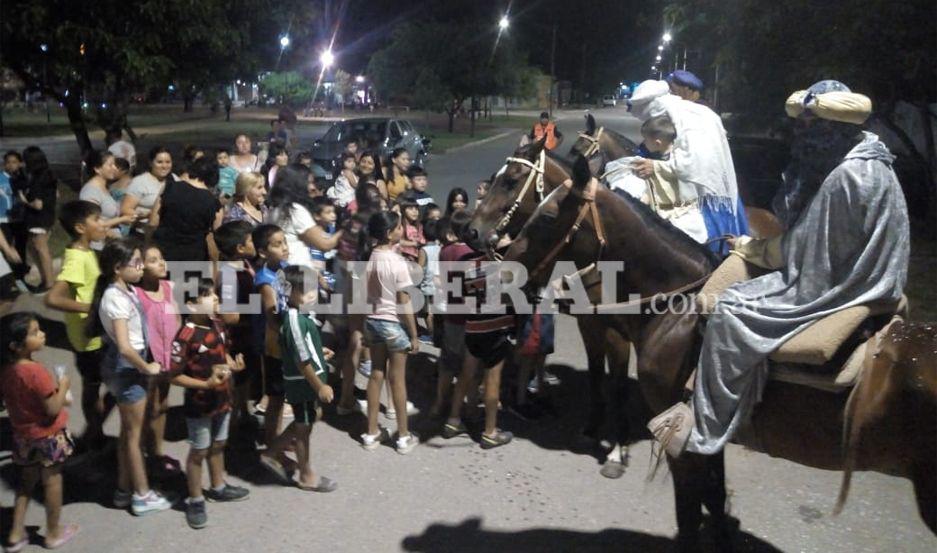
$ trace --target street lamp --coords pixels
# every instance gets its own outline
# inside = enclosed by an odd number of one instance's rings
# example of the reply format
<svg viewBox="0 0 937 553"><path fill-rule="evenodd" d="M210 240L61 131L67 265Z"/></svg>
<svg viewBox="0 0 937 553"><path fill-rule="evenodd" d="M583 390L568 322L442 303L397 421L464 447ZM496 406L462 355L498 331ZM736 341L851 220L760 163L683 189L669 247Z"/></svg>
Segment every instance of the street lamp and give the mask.
<svg viewBox="0 0 937 553"><path fill-rule="evenodd" d="M664 43L668 43L672 40L672 36L670 32L665 32L662 38L662 39Z"/></svg>
<svg viewBox="0 0 937 553"><path fill-rule="evenodd" d="M661 51L665 48L664 47L663 45L658 45L657 49L659 50L657 51Z"/></svg>
<svg viewBox="0 0 937 553"><path fill-rule="evenodd" d="M662 58L661 59L661 55L657 55L655 59L659 62Z"/></svg>
<svg viewBox="0 0 937 553"><path fill-rule="evenodd" d="M365 82L365 77L361 75L359 75L355 77L355 81L360 84Z"/></svg>
<svg viewBox="0 0 937 553"><path fill-rule="evenodd" d="M499 21L498 25L501 31L507 30L510 25L510 23L509 19L507 15L504 15Z"/></svg>
<svg viewBox="0 0 937 553"><path fill-rule="evenodd" d="M325 69L332 66L335 60L335 56L330 49L323 51L320 57L320 62Z"/></svg>
<svg viewBox="0 0 937 553"><path fill-rule="evenodd" d="M280 37L279 42L281 49L285 49L289 46L290 42L290 39L288 35L284 35Z"/></svg>

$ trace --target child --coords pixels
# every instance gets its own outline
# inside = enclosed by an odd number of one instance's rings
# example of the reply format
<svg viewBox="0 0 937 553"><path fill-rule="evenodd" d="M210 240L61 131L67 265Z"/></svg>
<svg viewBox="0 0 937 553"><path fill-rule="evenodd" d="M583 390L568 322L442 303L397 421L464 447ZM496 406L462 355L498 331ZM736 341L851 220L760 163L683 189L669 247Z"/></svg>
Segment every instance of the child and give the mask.
<svg viewBox="0 0 937 553"><path fill-rule="evenodd" d="M355 369L364 376L369 378L371 371L371 365L368 349L362 345L364 317L361 313L347 313L348 337L346 354L342 364L342 382L341 395L335 411L340 417L362 412L361 404L354 398L355 384ZM367 224L371 212L369 208L365 211L357 211L344 225L345 230L338 246L339 267L342 298L347 303L351 303L355 280L359 279L360 275L352 271L349 264L359 261L358 244L366 240Z"/></svg>
<svg viewBox="0 0 937 553"><path fill-rule="evenodd" d="M445 231L445 225L437 221L428 221L422 226L426 242L420 251L420 264L423 268L423 278L419 285L424 297L424 307L421 311L425 318L427 335L420 337L420 341L431 344L439 341L435 339L436 331L433 310L432 308L439 271L439 254L441 250L441 245L439 239L439 232L441 228Z"/></svg>
<svg viewBox="0 0 937 553"><path fill-rule="evenodd" d="M337 219L336 206L332 199L325 197L318 197L312 201L312 216L316 224L325 234L324 238L331 239L336 232L336 223ZM314 247L310 247L310 255L312 262L312 267L318 272L328 291L333 291L334 283L334 278L327 269L327 262L335 257L336 248L324 252Z"/></svg>
<svg viewBox="0 0 937 553"><path fill-rule="evenodd" d="M423 220L424 226L427 221L437 221L443 218L443 213L441 208L437 204L433 203L430 203L425 206L424 211L424 215Z"/></svg>
<svg viewBox="0 0 937 553"><path fill-rule="evenodd" d="M249 490L225 483L224 450L230 421L231 399L228 382L231 372L243 370L243 358L236 362L226 350L225 335L222 323L213 317L217 314L218 302L213 279L203 278L199 280L197 299L187 304L190 314L172 344L172 383L185 388L184 407L190 449L186 464L188 495L186 502L186 521L194 529L204 528L208 521L202 489L202 464L207 458L211 485L206 494L210 500L224 502L245 500L249 494Z"/></svg>
<svg viewBox="0 0 937 553"><path fill-rule="evenodd" d="M167 264L158 245L154 243L143 248L144 271L139 286L134 288L145 315L148 332L148 350L153 359L165 368L170 367L173 341L181 324L180 312L173 296L173 283L167 279ZM181 469L179 461L163 453L163 442L168 408L169 380L161 377L154 377L149 380L147 403L146 422L143 433L144 447L151 467L164 472L177 472Z"/></svg>
<svg viewBox="0 0 937 553"><path fill-rule="evenodd" d="M230 151L226 148L219 148L216 152L216 158L219 168L219 179L216 188L219 198L222 202L225 206L235 194L235 185L239 172L234 168L229 166L230 158Z"/></svg>
<svg viewBox="0 0 937 553"><path fill-rule="evenodd" d="M287 308L288 295L284 287L283 270L288 265L289 251L285 235L279 226L267 224L259 226L252 231L252 239L261 263L254 280L254 288L261 294L262 314L256 320L255 329L261 330L256 337L258 344L263 344L263 381L267 402L264 414L264 443L271 445L278 433L284 398L281 356L278 345L278 332L277 315ZM285 456L279 460L282 464L286 462Z"/></svg>
<svg viewBox="0 0 937 553"><path fill-rule="evenodd" d="M114 162L117 169L117 179L109 185L109 192L117 204L121 204L126 193L128 187L132 179L130 162L123 158L115 157ZM129 225L124 230L123 226L121 231L126 230L129 231Z"/></svg>
<svg viewBox="0 0 937 553"><path fill-rule="evenodd" d="M313 424L321 417L320 403L331 404L335 393L326 382L328 373L326 361L334 355L332 351L322 347L321 339L314 316L306 315L300 312L317 301L317 288L306 280L304 272L300 267L292 266L283 270L289 290L288 308L280 313L280 327L279 340L283 361L283 374L286 397L294 412L294 420L260 457L262 465L272 471L283 481L292 483L283 467L277 460L287 446L294 445L296 454L299 477L295 484L302 490L328 493L337 489L337 483L324 476L318 478L310 465L309 442Z"/></svg>
<svg viewBox="0 0 937 553"><path fill-rule="evenodd" d="M489 189L491 184L490 180L485 179L480 181L476 186L476 198L475 207L477 208L482 202L487 195Z"/></svg>
<svg viewBox="0 0 937 553"><path fill-rule="evenodd" d="M340 208L344 208L355 199L355 192L358 182L358 177L356 173L357 163L355 154L346 152L340 155L341 170L337 176L334 184L327 192L327 196Z"/></svg>
<svg viewBox="0 0 937 553"><path fill-rule="evenodd" d="M391 212L377 212L370 217L368 223L368 234L376 243L369 257L366 272L368 303L375 308L366 318L364 332L365 345L371 349L372 367L367 389L368 430L362 437L362 446L367 450L375 450L386 436L386 430L378 428L377 418L380 405L380 397L385 371L389 371L388 378L390 382L398 427L397 452L401 454L410 453L418 443L418 438L408 430L406 375L407 353L414 354L420 351L417 330L409 295L404 289L413 284L405 261L402 256L394 251L403 233L399 217ZM402 311L398 313L398 305L402 306Z"/></svg>
<svg viewBox="0 0 937 553"><path fill-rule="evenodd" d="M428 176L425 170L415 166L410 168L409 172L409 176L411 184L411 189L405 194L410 198L423 210L428 204L435 203L434 199L427 191L429 185Z"/></svg>
<svg viewBox="0 0 937 553"><path fill-rule="evenodd" d="M148 359L147 348L148 336L145 316L132 284L140 281L144 264L140 250L129 239L117 239L106 244L100 255L101 275L97 278L88 329L88 337L106 333L102 375L118 406L121 422L118 450L118 486L112 502L119 508L130 506L133 514L139 516L169 509L172 503L150 488L143 460L140 444L147 397L147 375L157 375L163 370L159 363Z"/></svg>
<svg viewBox="0 0 937 553"><path fill-rule="evenodd" d="M222 313L232 313L235 307L244 310L249 306L256 274L250 262L257 255L251 234L254 228L248 221L231 221L224 224L215 231L215 240L222 260L215 279L218 284ZM258 399L261 388L259 383L262 349L255 346L251 337L252 322L255 316L247 313L233 313L237 320L227 320L229 353L233 356L242 355L245 361L245 370L234 373L234 402L232 418L232 426L236 431L240 425L248 424L254 419L248 416L248 400Z"/></svg>
<svg viewBox="0 0 937 553"><path fill-rule="evenodd" d="M403 234L400 240L399 251L402 256L409 261L418 262L420 258L420 250L426 242L423 232L420 214L420 208L412 199L404 195L399 202L402 222Z"/></svg>
<svg viewBox="0 0 937 553"><path fill-rule="evenodd" d="M79 527L74 524L59 524L62 505L64 461L73 453L74 447L67 429L68 413L66 409L69 380L67 375L60 375L57 384L43 365L32 360L33 354L43 348L46 338L34 313L22 312L13 314L3 319L2 330L2 349L0 353L0 386L13 431L13 461L20 471L12 522L3 550L13 552L20 551L30 542L25 523L26 511L34 488L41 479L43 485L46 514L45 548L53 549L62 546L77 534Z"/></svg>
<svg viewBox="0 0 937 553"><path fill-rule="evenodd" d="M75 353L76 365L82 381L81 408L87 425L82 439L91 449L97 449L104 440L102 424L113 405L113 397L99 394L102 383L101 367L104 359L104 351L100 334L89 337L86 331L86 325L100 272L97 256L91 248L91 243L105 238L108 229L101 220L101 208L96 203L76 199L61 206L59 222L73 240L65 250L61 270L54 284L45 299L46 306L64 312L66 331L69 342Z"/></svg>

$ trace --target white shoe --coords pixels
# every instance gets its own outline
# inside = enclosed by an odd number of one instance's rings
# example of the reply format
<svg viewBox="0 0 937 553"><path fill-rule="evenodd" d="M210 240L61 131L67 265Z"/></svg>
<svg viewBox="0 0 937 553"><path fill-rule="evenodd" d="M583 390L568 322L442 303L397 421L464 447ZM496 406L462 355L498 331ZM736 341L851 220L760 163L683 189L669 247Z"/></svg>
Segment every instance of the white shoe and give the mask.
<svg viewBox="0 0 937 553"><path fill-rule="evenodd" d="M372 451L378 448L381 444L389 439L389 432L384 428L380 428L378 434L372 435L365 433L361 435L362 445L363 448L368 451Z"/></svg>
<svg viewBox="0 0 937 553"><path fill-rule="evenodd" d="M411 401L407 401L407 412L408 416L412 416L418 413L419 411ZM385 417L391 420L396 420L396 410L392 407L388 407L385 412Z"/></svg>
<svg viewBox="0 0 937 553"><path fill-rule="evenodd" d="M405 455L410 453L419 443L418 437L411 432L408 436L396 439L396 450L398 454Z"/></svg>
<svg viewBox="0 0 937 553"><path fill-rule="evenodd" d="M172 507L172 503L163 496L152 490L150 490L147 494L141 497L134 494L131 503L131 510L134 515L138 516L142 516L153 512L157 512L167 510Z"/></svg>

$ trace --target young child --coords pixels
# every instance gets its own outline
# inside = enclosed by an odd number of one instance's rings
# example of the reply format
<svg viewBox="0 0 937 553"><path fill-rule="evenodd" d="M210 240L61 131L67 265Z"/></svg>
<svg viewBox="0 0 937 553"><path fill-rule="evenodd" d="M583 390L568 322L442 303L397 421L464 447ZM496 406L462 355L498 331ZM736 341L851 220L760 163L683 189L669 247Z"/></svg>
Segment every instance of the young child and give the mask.
<svg viewBox="0 0 937 553"><path fill-rule="evenodd" d="M202 464L207 458L211 486L206 495L210 500L224 502L245 500L249 494L249 490L225 483L224 452L230 422L231 396L228 381L232 371L243 370L243 359L236 360L227 352L223 324L217 318L218 300L213 279L203 278L199 280L197 298L187 304L190 314L187 321L179 330L172 344L172 383L185 388L184 407L190 449L186 464L188 495L186 502L186 522L194 529L202 528L208 523L202 488Z"/></svg>
<svg viewBox="0 0 937 553"><path fill-rule="evenodd" d="M225 206L235 194L236 182L239 172L234 168L229 166L230 158L230 151L226 148L219 148L216 152L216 158L219 168L219 178L216 189L219 198Z"/></svg>
<svg viewBox="0 0 937 553"><path fill-rule="evenodd" d="M29 544L25 517L30 498L37 483L42 481L46 514L45 547L51 549L60 547L73 538L80 528L75 524L59 524L63 498L63 462L73 453L74 447L67 429L68 413L66 409L69 380L67 375L58 375L58 383L53 379L45 367L32 359L33 354L44 347L46 338L34 313L21 312L7 316L2 322L0 361L0 388L13 431L13 463L20 468L12 522L3 551L19 551Z"/></svg>
<svg viewBox="0 0 937 553"><path fill-rule="evenodd" d="M414 354L420 351L416 325L409 296L405 289L413 284L404 258L394 250L401 239L403 232L399 217L392 212L377 212L370 217L368 223L368 235L376 244L369 256L366 272L368 304L375 306L373 312L367 316L364 329L364 342L371 350L372 368L367 389L368 430L361 437L363 447L367 450L375 450L387 435L385 429L379 429L377 419L380 406L380 395L386 371L392 390L392 397L395 408L398 432L397 453L408 454L418 445L418 438L409 432L406 381L407 354ZM402 306L402 311L398 313L398 305Z"/></svg>
<svg viewBox="0 0 937 553"><path fill-rule="evenodd" d="M477 208L482 202L487 195L489 189L491 184L490 180L485 179L478 182L476 186L476 198L475 207Z"/></svg>
<svg viewBox="0 0 937 553"><path fill-rule="evenodd" d="M410 168L408 174L411 184L411 189L405 195L412 199L419 206L421 210L425 210L426 205L436 202L427 191L429 185L428 176L425 170L415 166Z"/></svg>
<svg viewBox="0 0 937 553"><path fill-rule="evenodd" d="M86 423L86 429L81 440L94 450L103 444L104 436L102 424L113 405L113 397L99 393L102 383L101 367L104 360L104 351L100 334L89 337L86 331L86 325L94 296L95 286L101 273L96 254L91 248L91 242L104 240L108 229L101 220L101 208L95 203L76 199L61 206L59 222L73 240L65 250L61 270L45 299L46 306L63 312L68 340L75 354L75 362L82 381L81 407Z"/></svg>
<svg viewBox="0 0 937 553"><path fill-rule="evenodd" d="M317 225L324 233L327 238L331 239L336 233L336 224L337 218L336 205L329 197L318 197L312 201L312 216ZM321 282L326 285L326 289L331 292L334 288L335 280L333 276L327 269L328 262L336 256L336 248L327 251L323 251L310 246L310 255L312 262L312 267L319 272ZM340 243L340 237L336 244Z"/></svg>
<svg viewBox="0 0 937 553"><path fill-rule="evenodd" d="M280 327L279 340L283 361L283 374L286 397L294 412L294 420L260 457L262 465L270 470L286 483L293 484L283 466L276 460L290 444L295 447L299 474L295 485L302 490L320 492L333 492L337 487L337 483L323 475L317 479L310 463L310 436L313 425L321 415L320 403L330 404L334 398L333 389L327 383L328 372L326 363L335 353L323 347L315 316L302 313L318 300L317 289L298 266L291 266L284 269L285 279L289 289L288 309L280 313Z"/></svg>
<svg viewBox="0 0 937 553"><path fill-rule="evenodd" d="M401 220L403 232L399 245L399 252L406 260L414 262L419 262L420 258L420 250L426 242L423 232L420 214L420 208L412 199L405 195L399 201L401 216Z"/></svg>
<svg viewBox="0 0 937 553"><path fill-rule="evenodd" d="M278 314L287 308L288 294L285 289L283 271L288 265L289 251L284 232L276 225L265 224L257 227L252 231L252 239L261 263L256 273L253 287L261 294L262 314L256 320L255 328L260 331L254 336L258 344L263 344L263 386L268 401L264 414L264 443L270 445L278 434L284 399L281 356L278 344ZM284 455L279 461L284 464L288 462Z"/></svg>
<svg viewBox="0 0 937 553"><path fill-rule="evenodd" d="M132 178L130 162L123 158L115 157L114 160L115 167L117 168L117 176L116 180L108 185L109 192L114 200L119 204L122 202ZM121 228L123 234L125 230L129 231L129 226Z"/></svg>
<svg viewBox="0 0 937 553"><path fill-rule="evenodd" d="M358 182L358 177L356 173L357 163L355 155L351 153L345 152L340 156L341 164L341 170L337 176L334 184L326 193L336 206L343 209L351 202L355 199L355 192Z"/></svg>
<svg viewBox="0 0 937 553"><path fill-rule="evenodd" d="M257 256L252 237L253 226L247 221L237 220L225 223L214 232L215 240L221 259L216 276L221 304L220 311L225 314L228 332L228 349L232 356L242 355L245 362L245 369L234 373L234 401L231 426L234 430L234 437L246 436L248 430L253 430L252 423L254 419L249 416L248 403L250 399L259 399L262 387L260 383L263 348L258 348L251 337L254 315L242 311L248 311L256 273L250 261ZM252 448L253 440L241 440Z"/></svg>
<svg viewBox="0 0 937 553"><path fill-rule="evenodd" d="M88 332L89 337L106 333L102 375L118 406L121 422L118 450L118 486L112 502L121 509L130 506L133 514L139 516L169 509L172 503L150 488L144 464L140 442L147 401L147 376L160 374L162 367L158 362L151 361L147 352L148 334L145 315L132 286L142 278L144 264L140 249L129 239L119 239L107 243L99 256L101 274L96 283Z"/></svg>
<svg viewBox="0 0 937 553"><path fill-rule="evenodd" d="M439 240L440 228L445 232L444 224L440 221L429 220L422 227L426 242L421 249L419 262L423 269L423 277L419 286L424 296L423 308L421 312L426 323L427 335L419 336L422 342L431 344L440 342L436 338L437 331L432 307L439 273L439 255L442 247Z"/></svg>
<svg viewBox="0 0 937 553"><path fill-rule="evenodd" d="M424 226L427 221L437 221L443 218L443 213L441 208L437 204L433 203L430 203L425 206L423 220Z"/></svg>

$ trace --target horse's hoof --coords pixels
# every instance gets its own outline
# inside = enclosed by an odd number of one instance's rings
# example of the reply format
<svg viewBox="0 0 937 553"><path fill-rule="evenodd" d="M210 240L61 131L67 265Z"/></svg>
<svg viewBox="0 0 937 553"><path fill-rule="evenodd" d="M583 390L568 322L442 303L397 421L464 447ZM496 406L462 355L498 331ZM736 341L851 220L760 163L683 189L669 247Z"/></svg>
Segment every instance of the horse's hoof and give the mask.
<svg viewBox="0 0 937 553"><path fill-rule="evenodd" d="M611 479L617 479L623 476L626 471L626 467L623 463L616 461L606 461L600 470L600 474L605 477Z"/></svg>

